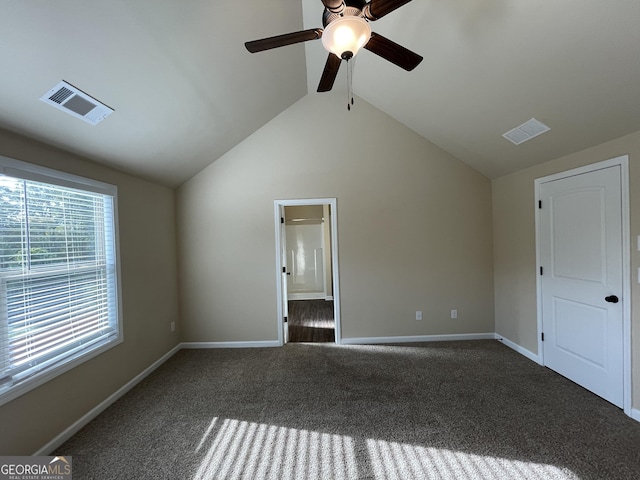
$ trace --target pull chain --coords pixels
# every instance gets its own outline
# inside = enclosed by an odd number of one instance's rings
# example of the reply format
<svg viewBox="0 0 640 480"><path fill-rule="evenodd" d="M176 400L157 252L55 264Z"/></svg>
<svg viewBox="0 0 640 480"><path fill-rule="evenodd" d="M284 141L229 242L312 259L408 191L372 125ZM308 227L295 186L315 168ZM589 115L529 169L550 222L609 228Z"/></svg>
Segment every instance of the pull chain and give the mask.
<svg viewBox="0 0 640 480"><path fill-rule="evenodd" d="M351 107L354 103L353 94L352 77L353 73L353 64L352 60L354 55L351 51L346 51L342 53L341 58L347 62L347 97L347 108L350 112Z"/></svg>
<svg viewBox="0 0 640 480"><path fill-rule="evenodd" d="M352 78L353 80L353 63L350 58L347 61L347 97L348 95L347 102L347 108L349 112L353 103L354 105Z"/></svg>

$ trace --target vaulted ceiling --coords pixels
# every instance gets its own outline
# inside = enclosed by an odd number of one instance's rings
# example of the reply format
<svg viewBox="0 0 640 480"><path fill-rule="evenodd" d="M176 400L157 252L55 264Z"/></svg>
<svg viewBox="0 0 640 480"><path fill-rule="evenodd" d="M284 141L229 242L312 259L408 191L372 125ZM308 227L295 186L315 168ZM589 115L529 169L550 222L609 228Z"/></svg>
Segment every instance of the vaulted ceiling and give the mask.
<svg viewBox="0 0 640 480"><path fill-rule="evenodd" d="M97 2L82 0L0 0L0 128L7 129L166 185L178 186L305 95L343 95L346 103L346 68L342 67L331 93L315 93L327 55L319 40L254 54L245 51L244 41L321 26L323 6L320 0L149 0ZM357 95L490 178L494 178L640 130L640 3L636 0L536 0L415 0L370 25L373 30L423 56L425 60L412 72L405 71L365 50L354 61L354 90ZM65 80L115 109L115 113L95 127L37 100L61 80ZM517 147L500 135L533 117L550 126L551 131ZM312 111L308 128L313 128Z"/></svg>

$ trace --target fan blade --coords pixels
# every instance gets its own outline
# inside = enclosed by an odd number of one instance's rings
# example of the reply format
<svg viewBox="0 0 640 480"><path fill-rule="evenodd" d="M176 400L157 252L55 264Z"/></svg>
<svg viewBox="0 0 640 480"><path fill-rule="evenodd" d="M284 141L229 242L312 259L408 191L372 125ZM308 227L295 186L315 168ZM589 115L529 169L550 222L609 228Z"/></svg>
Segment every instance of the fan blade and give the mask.
<svg viewBox="0 0 640 480"><path fill-rule="evenodd" d="M376 20L386 15L400 7L411 1L412 0L371 0L364 8L363 12L369 20Z"/></svg>
<svg viewBox="0 0 640 480"><path fill-rule="evenodd" d="M372 32L370 40L364 47L364 48L406 70L411 72L423 59L423 57L388 39L378 34Z"/></svg>
<svg viewBox="0 0 640 480"><path fill-rule="evenodd" d="M319 28L296 32L295 32L257 40L246 42L245 46L249 52L254 53L284 46L318 39L322 37L323 30Z"/></svg>
<svg viewBox="0 0 640 480"><path fill-rule="evenodd" d="M329 53L320 82L318 87L317 92L326 92L331 90L338 73L342 61L339 57L332 53Z"/></svg>

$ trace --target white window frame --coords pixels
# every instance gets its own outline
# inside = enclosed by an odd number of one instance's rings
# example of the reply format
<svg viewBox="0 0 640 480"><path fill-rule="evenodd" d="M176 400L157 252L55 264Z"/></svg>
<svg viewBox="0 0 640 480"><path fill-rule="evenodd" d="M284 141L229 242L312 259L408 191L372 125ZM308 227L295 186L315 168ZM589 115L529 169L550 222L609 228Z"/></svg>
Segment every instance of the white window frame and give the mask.
<svg viewBox="0 0 640 480"><path fill-rule="evenodd" d="M4 390L0 390L0 406L5 404L81 364L124 342L123 331L122 299L121 290L119 236L118 205L117 186L95 180L6 157L0 155L0 173L7 176L107 195L113 198L113 224L114 234L116 297L117 334L112 338L99 342L84 350L70 356L54 366L45 369L27 379L15 384ZM0 340L5 331L5 321L0 321ZM3 319L7 315L1 313Z"/></svg>

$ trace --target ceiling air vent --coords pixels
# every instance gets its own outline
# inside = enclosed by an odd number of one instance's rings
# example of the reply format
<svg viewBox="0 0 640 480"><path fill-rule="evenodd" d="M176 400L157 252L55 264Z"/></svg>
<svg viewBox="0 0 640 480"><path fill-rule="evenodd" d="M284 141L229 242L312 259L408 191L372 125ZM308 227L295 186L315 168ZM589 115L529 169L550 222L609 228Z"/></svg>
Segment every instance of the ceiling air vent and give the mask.
<svg viewBox="0 0 640 480"><path fill-rule="evenodd" d="M39 98L42 101L82 120L92 125L96 125L113 113L113 109L102 103L75 87L64 81L62 81Z"/></svg>
<svg viewBox="0 0 640 480"><path fill-rule="evenodd" d="M530 120L522 124L503 134L502 136L516 145L518 145L535 137L550 130L551 128L532 117Z"/></svg>

